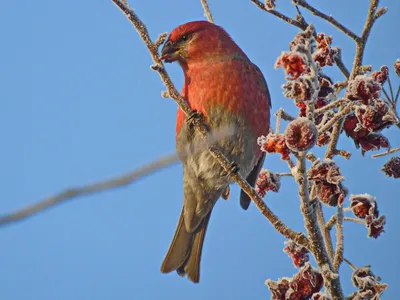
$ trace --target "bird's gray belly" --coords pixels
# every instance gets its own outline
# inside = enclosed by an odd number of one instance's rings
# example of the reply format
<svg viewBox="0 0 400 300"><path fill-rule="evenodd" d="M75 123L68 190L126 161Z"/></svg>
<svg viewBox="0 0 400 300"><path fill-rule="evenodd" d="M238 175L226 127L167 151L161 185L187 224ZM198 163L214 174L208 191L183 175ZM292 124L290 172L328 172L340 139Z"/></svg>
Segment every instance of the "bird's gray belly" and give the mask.
<svg viewBox="0 0 400 300"><path fill-rule="evenodd" d="M245 179L253 168L255 164L255 149L256 137L253 137L250 129L246 123L246 118L239 115L235 115L223 109L208 110L206 122L214 133L221 138L216 141L214 145L225 155L230 162L235 162L239 168L239 172ZM232 179L228 176L224 175L224 170L210 152L202 146L200 151L198 145L205 142L198 132L185 123L182 128L177 140L177 151L184 149L185 145L189 145L187 155L180 156L186 170L194 175L198 180L200 185L204 185L204 188L210 189L221 192L230 184L232 183ZM230 134L227 136L223 135Z"/></svg>

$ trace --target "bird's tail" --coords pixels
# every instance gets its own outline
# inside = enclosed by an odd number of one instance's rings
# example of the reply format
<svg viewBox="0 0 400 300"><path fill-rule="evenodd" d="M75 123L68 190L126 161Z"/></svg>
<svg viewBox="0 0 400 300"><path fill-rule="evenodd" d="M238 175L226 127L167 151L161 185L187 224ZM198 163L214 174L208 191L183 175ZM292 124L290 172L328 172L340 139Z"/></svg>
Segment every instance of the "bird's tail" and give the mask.
<svg viewBox="0 0 400 300"><path fill-rule="evenodd" d="M181 276L187 275L190 280L195 283L198 283L200 278L200 263L204 239L211 214L211 209L206 217L204 217L197 229L193 233L188 233L185 228L183 214L183 210L182 210L174 237L162 264L161 269L161 273L168 273L175 270Z"/></svg>

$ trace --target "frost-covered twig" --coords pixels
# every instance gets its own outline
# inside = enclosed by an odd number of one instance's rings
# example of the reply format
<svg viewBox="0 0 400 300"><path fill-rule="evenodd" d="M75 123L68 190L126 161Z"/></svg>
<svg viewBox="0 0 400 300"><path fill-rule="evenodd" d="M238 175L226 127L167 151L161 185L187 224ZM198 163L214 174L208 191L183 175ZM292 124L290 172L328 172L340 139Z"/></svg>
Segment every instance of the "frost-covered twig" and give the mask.
<svg viewBox="0 0 400 300"><path fill-rule="evenodd" d="M276 122L275 133L278 134L279 134L280 131L281 119L288 121L292 121L296 118L292 116L285 112L283 108L280 108L275 114L276 118Z"/></svg>
<svg viewBox="0 0 400 300"><path fill-rule="evenodd" d="M121 10L134 26L147 47L155 64L154 70L158 72L162 80L168 91L168 95L175 101L186 115L190 115L192 112L188 104L179 93L175 87L166 71L155 46L152 42L146 27L133 10L128 8L119 0L111 0ZM265 203L252 186L247 182L238 172L231 174L231 177L252 200L261 212L270 222L278 232L287 238L295 241L299 244L308 248L308 243L307 239L303 233L293 231L276 216ZM220 164L227 172L231 167L231 163L219 150L212 146L207 147L210 153ZM195 128L206 141L208 137L208 128L204 122L204 120L197 120L194 124ZM212 143L206 142L209 145Z"/></svg>
<svg viewBox="0 0 400 300"><path fill-rule="evenodd" d="M344 76L348 79L350 75L350 73L346 66L345 65L342 59L341 50L342 49L338 48L338 51L335 57L334 58L336 64Z"/></svg>
<svg viewBox="0 0 400 300"><path fill-rule="evenodd" d="M325 112L334 108L336 108L349 101L348 100L343 98L342 98L328 104L327 105L315 110L314 113L317 115L319 115Z"/></svg>
<svg viewBox="0 0 400 300"><path fill-rule="evenodd" d="M330 259L333 259L334 255L333 245L332 240L330 233L330 229L327 227L323 211L322 206L320 202L318 202L317 207L317 216L319 225L322 231L323 236L324 240L327 250ZM315 186L314 184L313 189Z"/></svg>
<svg viewBox="0 0 400 300"><path fill-rule="evenodd" d="M374 23L377 19L376 14L379 3L379 0L370 0L370 4L369 6L368 13L362 33L360 39L356 41L356 52L353 63L353 68L349 79L354 79L358 75L359 69L362 64L365 47L369 37L372 27Z"/></svg>
<svg viewBox="0 0 400 300"><path fill-rule="evenodd" d="M343 260L344 246L343 225L343 207L340 205L338 205L337 210L336 232L336 240L335 253L333 261L333 264L334 272L338 272L341 264Z"/></svg>
<svg viewBox="0 0 400 300"><path fill-rule="evenodd" d="M373 158L381 157L384 156L395 153L396 152L400 151L400 147L396 148L394 148L388 151L381 153L376 154L371 156Z"/></svg>
<svg viewBox="0 0 400 300"><path fill-rule="evenodd" d="M349 104L342 110L337 113L326 123L320 128L318 128L318 131L320 135L331 128L334 124L338 124L336 123L343 118L354 110L355 110L356 106L352 104Z"/></svg>
<svg viewBox="0 0 400 300"><path fill-rule="evenodd" d="M205 15L209 22L214 23L214 19L213 18L210 10L208 4L207 0L200 0L204 10Z"/></svg>

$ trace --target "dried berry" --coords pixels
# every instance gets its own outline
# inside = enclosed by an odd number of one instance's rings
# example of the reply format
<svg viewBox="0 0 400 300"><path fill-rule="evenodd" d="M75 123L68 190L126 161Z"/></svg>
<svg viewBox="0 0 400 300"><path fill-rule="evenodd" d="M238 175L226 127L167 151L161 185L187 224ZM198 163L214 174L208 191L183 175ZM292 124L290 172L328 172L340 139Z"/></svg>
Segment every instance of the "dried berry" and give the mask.
<svg viewBox="0 0 400 300"><path fill-rule="evenodd" d="M279 57L278 58L275 64L275 68L283 67L285 71L286 74L292 76L287 79L296 79L302 74L306 71L307 67L306 59L304 55L299 52L282 52L281 56Z"/></svg>
<svg viewBox="0 0 400 300"><path fill-rule="evenodd" d="M342 205L346 196L347 196L348 192L347 188L344 187L341 183L337 184L333 184L325 182L321 182L316 185L317 196L320 201L329 206L333 206Z"/></svg>
<svg viewBox="0 0 400 300"><path fill-rule="evenodd" d="M264 7L268 10L274 10L276 5L275 6L275 1L277 0L265 0L264 5Z"/></svg>
<svg viewBox="0 0 400 300"><path fill-rule="evenodd" d="M285 140L285 136L282 134L275 134L271 133L266 136L267 137L263 136L259 137L257 141L258 145L260 146L262 151L269 153L277 153L281 154L281 158L284 160L288 160L289 159L290 151L286 144Z"/></svg>
<svg viewBox="0 0 400 300"><path fill-rule="evenodd" d="M364 138L358 140L358 141L361 146L362 150L362 154L363 156L365 152L379 150L382 146L382 148L386 148L390 147L390 144L388 139L384 136L380 134L370 133L372 134L370 134Z"/></svg>
<svg viewBox="0 0 400 300"><path fill-rule="evenodd" d="M380 70L381 71L376 71L371 74L371 76L374 80L378 82L382 85L385 83L389 75L389 70L387 66L382 66Z"/></svg>
<svg viewBox="0 0 400 300"><path fill-rule="evenodd" d="M400 157L393 157L387 162L386 162L382 169L382 170L387 176L396 178L400 178Z"/></svg>
<svg viewBox="0 0 400 300"><path fill-rule="evenodd" d="M338 53L338 49L337 48L333 48L331 47L332 41L332 37L327 35L323 33L319 33L317 36L316 40L317 48L315 52L313 53L313 57L314 61L318 62L321 67L328 65L328 66L332 66Z"/></svg>
<svg viewBox="0 0 400 300"><path fill-rule="evenodd" d="M382 86L370 76L363 75L359 75L354 79L349 81L347 89L347 95L348 99L353 100L361 100L363 104L368 104L375 99L379 98L380 91Z"/></svg>
<svg viewBox="0 0 400 300"><path fill-rule="evenodd" d="M320 88L318 96L319 97L323 98L334 92L333 84L331 78L323 74L320 73L318 77Z"/></svg>
<svg viewBox="0 0 400 300"><path fill-rule="evenodd" d="M333 184L338 184L345 179L340 173L340 169L333 160L326 159L321 162L319 158L313 162L310 168L307 172L308 180L313 180L317 182L327 182Z"/></svg>
<svg viewBox="0 0 400 300"><path fill-rule="evenodd" d="M290 150L298 152L301 151L306 151L312 148L315 144L317 140L318 132L317 128L313 122L306 118L297 118L289 123L285 130L286 144Z"/></svg>
<svg viewBox="0 0 400 300"><path fill-rule="evenodd" d="M311 299L314 300L331 300L333 299L324 293L320 292L317 293L313 294Z"/></svg>
<svg viewBox="0 0 400 300"><path fill-rule="evenodd" d="M308 250L304 247L300 245L298 245L295 241L291 240L289 240L285 242L286 246L282 250L290 256L292 258L294 266L298 268L304 266L305 263L309 261L309 259Z"/></svg>
<svg viewBox="0 0 400 300"><path fill-rule="evenodd" d="M283 95L288 98L297 101L295 102L301 101L305 101L310 99L312 92L312 84L309 78L304 76L301 76L295 80L289 81L282 86L284 90Z"/></svg>
<svg viewBox="0 0 400 300"><path fill-rule="evenodd" d="M379 213L377 205L376 198L368 194L360 194L358 195L351 195L350 200L350 207L355 216L356 216L363 219L368 215L372 216L376 218L379 216Z"/></svg>
<svg viewBox="0 0 400 300"><path fill-rule="evenodd" d="M256 183L256 189L257 193L261 196L264 197L268 191L278 192L280 187L280 176L275 173L265 169L263 169L259 174Z"/></svg>
<svg viewBox="0 0 400 300"><path fill-rule="evenodd" d="M319 271L311 267L310 263L307 262L298 272L293 278L282 278L277 281L267 280L266 284L271 292L272 294L271 300L306 300L310 299L312 295L320 291L322 287L323 283L323 278Z"/></svg>
<svg viewBox="0 0 400 300"><path fill-rule="evenodd" d="M323 278L319 271L313 268L308 261L299 271L294 277L290 283L290 289L286 293L286 299L306 300L310 298L313 294L319 292L322 287L323 283Z"/></svg>
<svg viewBox="0 0 400 300"><path fill-rule="evenodd" d="M363 299L379 300L382 293L387 289L387 285L380 283L381 277L377 276L371 271L370 266L364 266L366 267L359 268L354 271L352 275L352 281L354 286L359 288L355 295L354 299L365 300Z"/></svg>
<svg viewBox="0 0 400 300"><path fill-rule="evenodd" d="M395 60L394 69L397 75L400 77L400 59L397 59L396 62Z"/></svg>
<svg viewBox="0 0 400 300"><path fill-rule="evenodd" d="M267 285L272 294L271 300L286 300L285 296L287 291L289 290L290 278L282 278L277 281L267 280L266 280L265 284Z"/></svg>
<svg viewBox="0 0 400 300"><path fill-rule="evenodd" d="M378 238L381 233L384 232L384 226L386 223L386 217L383 215L378 218L371 217L367 216L366 221L366 225L368 229L368 237Z"/></svg>
<svg viewBox="0 0 400 300"><path fill-rule="evenodd" d="M318 158L316 161L314 161L310 168L307 172L308 180L314 180L316 187L317 196L319 200L329 206L333 206L342 205L347 194L348 194L348 190L341 183L344 179L340 172L339 168L334 161L330 160L325 160L321 162Z"/></svg>

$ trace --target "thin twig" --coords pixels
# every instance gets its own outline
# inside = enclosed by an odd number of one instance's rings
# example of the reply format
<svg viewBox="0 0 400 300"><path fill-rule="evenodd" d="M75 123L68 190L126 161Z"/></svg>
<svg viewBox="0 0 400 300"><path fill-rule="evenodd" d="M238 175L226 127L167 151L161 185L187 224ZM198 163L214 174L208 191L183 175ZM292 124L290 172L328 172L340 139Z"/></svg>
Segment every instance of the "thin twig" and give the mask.
<svg viewBox="0 0 400 300"><path fill-rule="evenodd" d="M262 10L267 12L283 20L288 23L301 29L304 30L306 29L308 25L305 23L301 23L279 12L274 10L268 10L266 9L264 4L258 0L252 0L250 1Z"/></svg>
<svg viewBox="0 0 400 300"><path fill-rule="evenodd" d="M327 105L315 110L314 112L316 115L320 115L320 114L325 112L331 109L336 108L349 101L348 100L343 98L342 98L337 100L333 102L332 102Z"/></svg>
<svg viewBox="0 0 400 300"><path fill-rule="evenodd" d="M158 170L178 162L179 160L176 154L167 156L148 164L136 170L118 177L78 187L67 189L55 195L28 206L20 210L0 217L0 226L4 226L27 218L44 211L52 207L73 199L87 195L121 187L128 185Z"/></svg>
<svg viewBox="0 0 400 300"><path fill-rule="evenodd" d="M365 47L367 42L373 25L376 19L375 14L379 4L379 0L370 0L370 3L368 13L362 33L361 38L355 42L357 46L356 48L356 52L355 57L353 63L353 69L350 76L350 79L354 79L357 74L358 76L359 68L360 68L362 64Z"/></svg>
<svg viewBox="0 0 400 300"><path fill-rule="evenodd" d="M358 269L355 265L351 263L348 259L344 258L343 259L350 267L353 271Z"/></svg>
<svg viewBox="0 0 400 300"><path fill-rule="evenodd" d="M170 97L175 100L184 113L188 116L192 112L188 104L179 93L176 89L167 73L161 60L151 40L146 27L133 10L126 7L118 0L110 0L123 12L133 25L148 48L153 60L157 67L156 69L168 91ZM308 241L304 234L300 232L296 232L291 229L276 216L265 203L252 186L237 172L230 175L232 178L240 187L250 197L261 212L270 222L278 232L287 238L295 241L299 244L307 248L308 248ZM226 171L229 171L231 164L227 158L220 151L214 147L209 147L208 150L210 153ZM194 124L194 128L198 131L203 138L207 140L208 134L208 128L204 122L204 120L197 120Z"/></svg>
<svg viewBox="0 0 400 300"><path fill-rule="evenodd" d="M207 0L200 0L204 10L205 15L209 22L214 23L214 19L213 18L210 10L208 4Z"/></svg>
<svg viewBox="0 0 400 300"><path fill-rule="evenodd" d="M337 124L337 122L353 111L355 108L356 107L352 104L349 104L342 110L337 113L326 123L320 128L319 129L318 131L320 135L331 128L334 124Z"/></svg>
<svg viewBox="0 0 400 300"><path fill-rule="evenodd" d="M384 153L375 154L370 157L375 158L388 155L396 152L400 151L400 147L396 148L394 148L389 151L383 152Z"/></svg>
<svg viewBox="0 0 400 300"><path fill-rule="evenodd" d="M318 200L317 209L317 216L319 225L322 231L324 240L327 250L329 256L331 260L333 259L334 255L332 239L330 233L330 229L328 228L327 227L322 207L321 203ZM315 188L315 185L313 185L313 188Z"/></svg>
<svg viewBox="0 0 400 300"><path fill-rule="evenodd" d="M336 20L334 17L326 15L309 4L308 3L307 1L303 0L293 0L293 3L302 7L308 10L314 15L319 17L327 21L347 35L353 39L353 40L357 41L361 38L354 33L349 29Z"/></svg>
<svg viewBox="0 0 400 300"><path fill-rule="evenodd" d="M338 51L336 56L334 58L336 64L344 76L348 79L350 75L350 73L346 66L345 65L342 59L342 57L341 48L337 48Z"/></svg>
<svg viewBox="0 0 400 300"><path fill-rule="evenodd" d="M338 205L337 210L336 234L336 240L335 253L333 261L334 272L339 272L339 269L341 264L343 260L344 246L343 225L343 207L340 205Z"/></svg>

